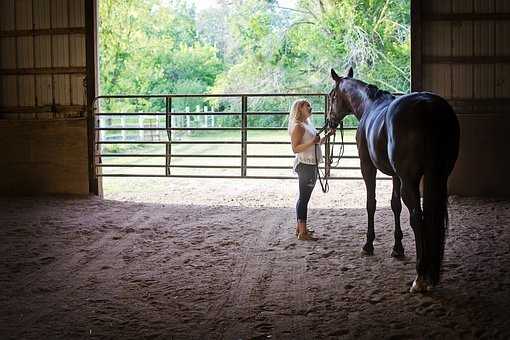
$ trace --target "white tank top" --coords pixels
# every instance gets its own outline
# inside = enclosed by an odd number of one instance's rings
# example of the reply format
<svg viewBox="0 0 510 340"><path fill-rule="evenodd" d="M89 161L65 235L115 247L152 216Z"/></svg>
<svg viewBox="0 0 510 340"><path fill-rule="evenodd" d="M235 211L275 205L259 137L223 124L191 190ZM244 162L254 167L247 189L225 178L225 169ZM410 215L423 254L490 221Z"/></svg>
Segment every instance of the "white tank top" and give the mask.
<svg viewBox="0 0 510 340"><path fill-rule="evenodd" d="M319 144L313 144L303 151L295 154L293 169L295 171L298 164L300 163L316 165L316 158L320 164L322 161L322 153L321 148ZM296 126L299 125L303 127L305 131L304 132L301 143L307 143L311 142L316 137L317 131L313 125L310 121L301 123L297 122L293 123L289 131L289 135L291 135Z"/></svg>

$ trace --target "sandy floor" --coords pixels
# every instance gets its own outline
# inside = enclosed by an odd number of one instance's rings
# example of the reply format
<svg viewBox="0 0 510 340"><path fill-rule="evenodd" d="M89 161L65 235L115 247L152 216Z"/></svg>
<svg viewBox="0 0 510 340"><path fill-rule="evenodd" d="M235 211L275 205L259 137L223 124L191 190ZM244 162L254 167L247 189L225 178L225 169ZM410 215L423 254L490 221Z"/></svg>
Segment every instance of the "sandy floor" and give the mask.
<svg viewBox="0 0 510 340"><path fill-rule="evenodd" d="M376 214L376 251L373 257L359 256L365 236L364 188L361 182L333 182L330 195L314 192L309 219L321 240L315 242L297 242L293 233L295 181L230 181L220 185L204 181L183 180L168 183L167 191L136 196L134 188L144 183L130 183L125 194L106 199L61 197L22 198L0 198L0 339L27 339L118 338L141 339L235 339L418 338L510 338L510 201L453 197L450 201L450 228L442 283L435 291L426 295L411 295L408 290L414 275L414 240L406 211L402 217L407 258L396 261L389 256L393 242L393 219L389 204L389 182L379 184L379 208Z"/></svg>

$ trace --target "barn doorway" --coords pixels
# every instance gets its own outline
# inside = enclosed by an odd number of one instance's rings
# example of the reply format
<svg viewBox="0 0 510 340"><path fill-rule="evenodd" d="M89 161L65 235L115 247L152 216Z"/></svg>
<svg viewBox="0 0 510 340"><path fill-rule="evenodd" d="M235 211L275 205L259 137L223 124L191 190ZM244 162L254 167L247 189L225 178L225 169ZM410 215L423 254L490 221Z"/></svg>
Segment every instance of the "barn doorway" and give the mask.
<svg viewBox="0 0 510 340"><path fill-rule="evenodd" d="M247 187L240 196L244 197L255 187L286 189L288 182L280 179L294 177L291 168L292 156L286 132L288 111L293 99L306 96L314 105L316 126L322 125L325 102L319 95L330 91L329 68L355 65L359 77L394 92L408 92L410 87L410 2L375 2L371 11L359 7L368 5L354 1L339 5L318 6L315 2L280 1L239 3L178 1L148 1L140 5L132 1L100 0L99 5L99 94L104 96L134 94L151 95L165 93L192 94L197 96L171 98L169 107L166 98L102 98L98 100L100 112L113 114L96 120L102 130L98 133L102 157L98 169L105 197L147 200L156 193L176 198L183 187L217 194L219 188ZM352 129L346 132L346 153L334 176L347 179L360 179L359 166L353 135L356 122L353 118L345 124ZM268 94L245 99L232 97L206 97L207 93ZM192 178L197 177L236 177L256 177L258 185L247 179ZM243 133L243 106L248 113ZM168 175L183 176L177 179L160 178ZM232 193L226 193L222 199L230 200ZM276 96L285 93L299 94L297 96ZM250 21L239 19L252 13ZM332 33L343 32L341 40ZM213 185L206 190L205 182Z"/></svg>

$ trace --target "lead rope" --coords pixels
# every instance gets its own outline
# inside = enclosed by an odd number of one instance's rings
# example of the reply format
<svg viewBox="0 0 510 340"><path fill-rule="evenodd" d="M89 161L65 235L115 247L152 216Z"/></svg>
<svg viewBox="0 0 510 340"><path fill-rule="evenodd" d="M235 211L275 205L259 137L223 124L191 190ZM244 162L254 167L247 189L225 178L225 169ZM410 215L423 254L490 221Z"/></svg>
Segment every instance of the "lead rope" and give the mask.
<svg viewBox="0 0 510 340"><path fill-rule="evenodd" d="M325 141L325 169L324 173L321 179L321 173L319 167L319 161L317 153L317 149L320 148L320 144L315 144L315 155L317 174L319 181L323 193L327 193L329 190L329 185L328 181L329 173L329 167L331 163L331 158L329 154L330 144L330 137L328 136ZM320 139L320 134L323 130L327 136L329 122L327 120L324 125L317 134ZM322 179L324 179L324 184L322 180Z"/></svg>
<svg viewBox="0 0 510 340"><path fill-rule="evenodd" d="M317 173L323 194L329 192L329 185L328 180L330 176L331 166L333 162L334 150L334 146L336 138L336 135L334 135L333 140L333 144L330 143L330 136L327 137L324 144L325 146L325 169L321 180L321 173L319 167L317 152L317 148L320 148L321 145L315 144L315 156ZM333 167L337 167L341 158L343 157L344 151L344 143L343 120L340 123L340 129L341 141L340 148L336 163ZM326 122L323 128L320 129L317 135L319 135L324 130L327 136L329 122ZM324 179L324 184L322 180L322 179Z"/></svg>
<svg viewBox="0 0 510 340"><path fill-rule="evenodd" d="M334 167L337 167L339 164L341 158L343 157L345 148L344 145L344 136L343 121L341 121L339 125L340 125L340 130L341 142L339 151L336 163L335 163ZM331 161L332 163L333 154L333 150L331 150ZM336 135L335 135L333 140L333 144L335 143L335 139Z"/></svg>

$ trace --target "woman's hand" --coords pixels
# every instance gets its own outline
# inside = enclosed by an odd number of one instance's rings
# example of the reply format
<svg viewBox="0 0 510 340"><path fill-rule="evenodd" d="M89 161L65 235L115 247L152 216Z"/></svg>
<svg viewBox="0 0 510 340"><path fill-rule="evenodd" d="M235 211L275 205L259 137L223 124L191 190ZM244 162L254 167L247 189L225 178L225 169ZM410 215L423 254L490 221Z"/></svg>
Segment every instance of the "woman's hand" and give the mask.
<svg viewBox="0 0 510 340"><path fill-rule="evenodd" d="M327 139L332 135L335 135L336 131L336 129L331 129L324 137L320 139L320 144L324 144Z"/></svg>

